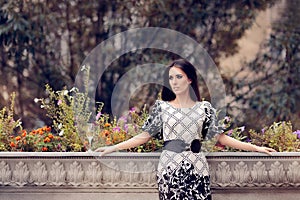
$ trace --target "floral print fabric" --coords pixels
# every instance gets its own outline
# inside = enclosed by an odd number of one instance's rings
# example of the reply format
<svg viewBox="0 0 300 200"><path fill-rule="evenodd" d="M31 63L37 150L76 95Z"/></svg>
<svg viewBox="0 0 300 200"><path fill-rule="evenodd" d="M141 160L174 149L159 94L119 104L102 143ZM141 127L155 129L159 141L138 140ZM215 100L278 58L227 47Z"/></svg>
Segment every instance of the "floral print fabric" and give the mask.
<svg viewBox="0 0 300 200"><path fill-rule="evenodd" d="M210 181L209 176L203 176L195 172L194 167L191 163L185 161L181 163L181 167L175 170L168 168L163 172L162 177L159 182L159 194L160 200L190 200L194 199L209 200L211 199L210 185Z"/></svg>
<svg viewBox="0 0 300 200"><path fill-rule="evenodd" d="M173 152L173 151L164 150L161 154L157 172L157 178L160 200L173 200L177 199L196 200L210 200L211 198L209 172L208 164L203 153L194 153L190 151L184 151L180 153ZM191 108L176 108L167 102L157 100L152 109L148 118L142 128L142 130L148 132L151 136L156 137L159 132L162 136L164 141L180 139L189 144L195 139L204 139L205 136L210 139L216 135L222 133L222 129L218 126L214 110L209 102L206 101L198 102Z"/></svg>

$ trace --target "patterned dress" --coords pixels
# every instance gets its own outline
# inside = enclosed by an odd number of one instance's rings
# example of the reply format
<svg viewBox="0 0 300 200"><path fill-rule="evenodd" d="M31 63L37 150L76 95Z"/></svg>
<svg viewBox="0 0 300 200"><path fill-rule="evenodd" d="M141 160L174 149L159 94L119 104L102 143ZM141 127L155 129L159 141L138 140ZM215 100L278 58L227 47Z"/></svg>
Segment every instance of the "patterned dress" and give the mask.
<svg viewBox="0 0 300 200"><path fill-rule="evenodd" d="M173 151L163 150L161 154L157 172L157 180L160 200L211 200L210 179L208 164L204 155L202 152L194 153L191 151L185 151L177 153ZM206 101L198 102L191 108L176 108L167 102L163 101L157 100L152 108L149 116L142 128L144 131L148 132L151 136L156 137L158 133L162 133L163 141L178 140L183 140L186 144L190 144L195 139L202 139L204 131L209 132L208 136L212 137L223 131L216 124L215 110L212 108L210 103Z"/></svg>

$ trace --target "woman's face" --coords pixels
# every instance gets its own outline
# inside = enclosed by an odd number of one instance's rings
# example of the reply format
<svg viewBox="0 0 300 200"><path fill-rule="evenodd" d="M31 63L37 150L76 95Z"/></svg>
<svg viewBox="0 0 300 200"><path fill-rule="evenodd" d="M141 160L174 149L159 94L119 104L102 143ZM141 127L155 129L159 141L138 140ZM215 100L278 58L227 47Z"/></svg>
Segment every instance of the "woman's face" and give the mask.
<svg viewBox="0 0 300 200"><path fill-rule="evenodd" d="M169 83L173 92L176 94L174 95L187 94L188 94L191 81L187 76L186 73L179 68L175 66L174 66L170 68L169 73Z"/></svg>

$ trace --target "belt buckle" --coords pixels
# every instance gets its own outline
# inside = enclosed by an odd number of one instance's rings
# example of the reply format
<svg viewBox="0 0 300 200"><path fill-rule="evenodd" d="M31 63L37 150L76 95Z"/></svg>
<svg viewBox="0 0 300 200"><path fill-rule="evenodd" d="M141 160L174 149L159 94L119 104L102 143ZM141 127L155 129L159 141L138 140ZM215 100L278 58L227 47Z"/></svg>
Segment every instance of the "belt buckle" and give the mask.
<svg viewBox="0 0 300 200"><path fill-rule="evenodd" d="M201 149L201 143L200 139L195 139L191 142L190 146L190 150L194 153L199 153Z"/></svg>

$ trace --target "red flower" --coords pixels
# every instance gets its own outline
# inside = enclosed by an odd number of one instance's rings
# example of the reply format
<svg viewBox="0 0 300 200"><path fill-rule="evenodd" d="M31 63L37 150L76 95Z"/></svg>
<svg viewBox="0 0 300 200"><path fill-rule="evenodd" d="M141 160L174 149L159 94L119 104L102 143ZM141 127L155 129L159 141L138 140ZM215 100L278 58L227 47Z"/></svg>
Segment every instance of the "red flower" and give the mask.
<svg viewBox="0 0 300 200"><path fill-rule="evenodd" d="M10 145L12 147L16 147L15 143L13 142L11 142Z"/></svg>
<svg viewBox="0 0 300 200"><path fill-rule="evenodd" d="M26 137L27 133L27 131L26 130L22 130L22 135L20 136L25 137Z"/></svg>
<svg viewBox="0 0 300 200"><path fill-rule="evenodd" d="M51 132L51 127L49 126L47 126L46 129L47 132Z"/></svg>
<svg viewBox="0 0 300 200"><path fill-rule="evenodd" d="M42 149L40 150L44 151L48 151L48 148L46 147L42 147Z"/></svg>

